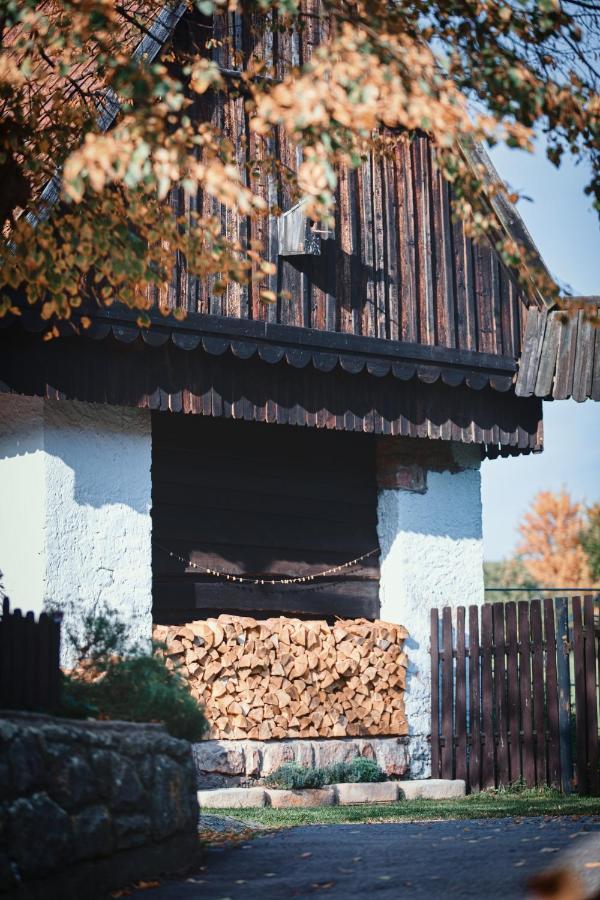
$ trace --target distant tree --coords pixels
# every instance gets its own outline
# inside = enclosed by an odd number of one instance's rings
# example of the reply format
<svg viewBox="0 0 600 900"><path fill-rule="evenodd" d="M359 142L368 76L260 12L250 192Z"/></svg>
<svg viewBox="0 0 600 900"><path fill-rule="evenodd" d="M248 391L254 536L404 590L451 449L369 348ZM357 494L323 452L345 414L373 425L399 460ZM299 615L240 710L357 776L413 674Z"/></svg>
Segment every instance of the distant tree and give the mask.
<svg viewBox="0 0 600 900"><path fill-rule="evenodd" d="M567 491L563 490L558 495L546 490L538 493L519 527L521 541L517 548L527 570L539 586L570 587L586 586L591 584L592 575L586 551L580 541L586 522L583 505L573 501Z"/></svg>
<svg viewBox="0 0 600 900"><path fill-rule="evenodd" d="M600 579L600 503L596 503L587 509L587 524L581 535L581 543L587 555L591 572L596 584Z"/></svg>
<svg viewBox="0 0 600 900"><path fill-rule="evenodd" d="M486 589L491 588L499 589L504 588L536 588L538 584L528 571L523 561L518 556L500 561L484 562L484 584ZM525 590L521 591L495 590L486 594L486 602L499 602L528 600L536 595Z"/></svg>

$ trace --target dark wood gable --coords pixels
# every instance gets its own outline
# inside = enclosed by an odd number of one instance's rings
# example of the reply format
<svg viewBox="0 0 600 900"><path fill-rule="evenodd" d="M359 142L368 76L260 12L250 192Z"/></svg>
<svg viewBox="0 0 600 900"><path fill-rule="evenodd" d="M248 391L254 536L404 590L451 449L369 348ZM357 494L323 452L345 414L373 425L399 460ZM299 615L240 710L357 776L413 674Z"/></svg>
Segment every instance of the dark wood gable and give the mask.
<svg viewBox="0 0 600 900"><path fill-rule="evenodd" d="M213 292L214 277L201 282L188 276L184 257L179 257L169 295L162 301L204 314L254 320L331 332L519 358L526 301L512 273L507 270L488 241L476 245L465 235L462 224L451 219L451 189L435 165L435 148L425 134L414 134L410 142L402 142L384 158L369 157L357 171L340 171L333 235L320 240L320 254L282 256L275 216L254 221L232 214L210 197L199 195L190 205L222 219L223 229L232 240L259 242L264 256L279 265L266 286L274 292L287 292L290 297L267 305L258 297L262 285L229 285L223 295ZM185 16L173 37L176 44L202 48L213 35L218 45L206 51L224 71L240 69L239 53L267 60L278 77L283 76L291 62L309 59L315 46L326 36L327 21L308 16L306 29L292 34L279 32L270 18L222 13L209 20ZM252 189L285 212L296 204L286 180L260 171L254 162L267 152L279 160L284 171L296 171L301 154L281 129L264 143L253 136L242 98L234 90L195 97L190 114L220 126L236 148L239 169L247 172ZM171 196L175 214L185 216L190 207L181 190ZM318 2L309 1L312 12L318 11ZM226 38L232 45L217 46Z"/></svg>

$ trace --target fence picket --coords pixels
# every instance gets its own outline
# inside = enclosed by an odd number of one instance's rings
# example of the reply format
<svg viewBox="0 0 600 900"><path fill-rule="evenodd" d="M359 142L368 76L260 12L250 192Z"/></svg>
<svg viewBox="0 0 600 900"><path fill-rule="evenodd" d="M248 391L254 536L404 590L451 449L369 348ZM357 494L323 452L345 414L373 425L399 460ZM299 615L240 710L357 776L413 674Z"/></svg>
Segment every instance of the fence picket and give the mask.
<svg viewBox="0 0 600 900"><path fill-rule="evenodd" d="M598 766L598 729L596 679L596 661L593 596L585 596L583 602L583 612L585 632L586 711L587 771L588 790L590 794L597 796L600 788Z"/></svg>
<svg viewBox="0 0 600 900"><path fill-rule="evenodd" d="M482 724L483 745L482 750L482 788L495 787L494 745L495 741L493 715L492 649L493 640L492 619L492 606L484 606L481 611L482 674L481 680Z"/></svg>
<svg viewBox="0 0 600 900"><path fill-rule="evenodd" d="M453 668L453 652L451 608L445 607L442 614L442 643L443 647L442 676L442 732L441 761L442 777L446 779L453 779L453 691L454 687Z"/></svg>
<svg viewBox="0 0 600 900"><path fill-rule="evenodd" d="M517 624L516 606L515 602L507 602L506 608L507 673L508 687L508 724L510 739L509 755L510 769L510 781L514 782L520 779L522 774L521 761L521 748L519 714L518 649Z"/></svg>
<svg viewBox="0 0 600 900"><path fill-rule="evenodd" d="M469 786L471 791L478 791L481 787L481 714L480 671L479 618L479 608L475 606L469 606L469 706L470 740L469 766L468 771Z"/></svg>
<svg viewBox="0 0 600 900"><path fill-rule="evenodd" d="M529 603L521 600L518 604L519 647L519 675L522 745L522 778L529 787L535 787L535 763L533 749L533 735L531 673L530 635L529 620Z"/></svg>
<svg viewBox="0 0 600 900"><path fill-rule="evenodd" d="M438 610L434 608L431 612L431 639L430 643L431 665L431 694L432 716L431 739L431 762L432 778L441 778L440 761L439 682L439 667L440 663L439 650L439 621Z"/></svg>
<svg viewBox="0 0 600 900"><path fill-rule="evenodd" d="M576 759L578 792L583 795L589 792L587 761L587 744L586 733L587 721L586 698L585 665L585 658L581 598L577 596L572 598L574 673L575 680L576 742Z"/></svg>
<svg viewBox="0 0 600 900"><path fill-rule="evenodd" d="M496 779L499 785L507 785L510 779L509 770L509 753L508 746L506 678L504 604L500 602L493 604L494 673L494 690L496 733Z"/></svg>
<svg viewBox="0 0 600 900"><path fill-rule="evenodd" d="M541 608L540 599L533 599L530 604L533 686L533 717L534 715L536 783L541 786L547 784L546 758L546 724L544 688L544 654L542 628Z"/></svg>
<svg viewBox="0 0 600 900"><path fill-rule="evenodd" d="M561 783L560 770L560 741L558 701L557 666L557 651L554 616L553 603L551 598L544 598L544 625L546 648L546 692L548 743L548 782L551 786L559 787Z"/></svg>
<svg viewBox="0 0 600 900"><path fill-rule="evenodd" d="M570 793L572 788L572 770L571 717L570 688L569 650L568 603L566 598L557 598L555 602L556 620L557 660L558 702L560 748L561 790L566 794Z"/></svg>
<svg viewBox="0 0 600 900"><path fill-rule="evenodd" d="M457 647L456 662L456 686L455 729L456 735L455 754L455 777L466 781L467 773L467 751L466 736L467 732L466 709L466 657L465 634L465 607L457 607L456 642Z"/></svg>

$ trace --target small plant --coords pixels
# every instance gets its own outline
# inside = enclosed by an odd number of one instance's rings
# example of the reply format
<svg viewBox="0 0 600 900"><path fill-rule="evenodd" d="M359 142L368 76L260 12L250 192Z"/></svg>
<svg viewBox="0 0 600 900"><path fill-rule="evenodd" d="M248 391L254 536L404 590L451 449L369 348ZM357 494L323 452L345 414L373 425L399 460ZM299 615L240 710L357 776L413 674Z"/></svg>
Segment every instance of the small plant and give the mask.
<svg viewBox="0 0 600 900"><path fill-rule="evenodd" d="M374 760L358 756L350 763L350 772L348 781L357 783L362 782L367 782L372 783L386 781L387 776Z"/></svg>
<svg viewBox="0 0 600 900"><path fill-rule="evenodd" d="M304 767L296 763L291 762L284 764L265 779L266 784L271 787L291 790L311 788L321 788L325 783L325 770L320 768Z"/></svg>
<svg viewBox="0 0 600 900"><path fill-rule="evenodd" d="M117 719L139 722L162 722L172 736L193 741L200 740L208 727L203 711L192 697L185 683L175 671L168 669L162 657L129 643L127 630L114 611L104 608L84 617L78 634L67 631L67 639L71 644L78 664L73 671L63 676L63 687L59 714L73 718L94 717L113 720Z"/></svg>
<svg viewBox="0 0 600 900"><path fill-rule="evenodd" d="M276 788L292 789L319 788L326 784L367 782L371 783L387 780L387 776L375 761L362 757L357 757L349 763L337 763L324 768L306 767L301 766L296 763L286 763L280 767L265 780L268 786Z"/></svg>

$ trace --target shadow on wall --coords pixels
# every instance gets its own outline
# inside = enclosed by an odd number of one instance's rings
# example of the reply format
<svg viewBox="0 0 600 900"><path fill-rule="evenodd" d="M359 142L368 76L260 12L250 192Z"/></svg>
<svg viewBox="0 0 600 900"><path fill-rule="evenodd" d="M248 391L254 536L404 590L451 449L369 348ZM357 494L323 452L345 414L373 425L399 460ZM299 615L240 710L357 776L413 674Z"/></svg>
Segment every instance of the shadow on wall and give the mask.
<svg viewBox="0 0 600 900"><path fill-rule="evenodd" d="M59 487L59 491L72 487L72 502L80 506L87 506L99 509L109 506L124 506L144 516L150 512L149 475L151 463L151 441L150 418L148 411L76 402L48 401L44 408L44 448L48 456L48 478L54 480L54 475L59 476L64 485ZM66 495L64 501L71 501Z"/></svg>
<svg viewBox="0 0 600 900"><path fill-rule="evenodd" d="M423 494L392 489L380 491L379 508L379 532L382 561L387 556L400 533L418 534L431 538L446 538L457 541L482 539L481 481L479 468L470 468L458 473L442 472L429 472L427 476L427 491Z"/></svg>

